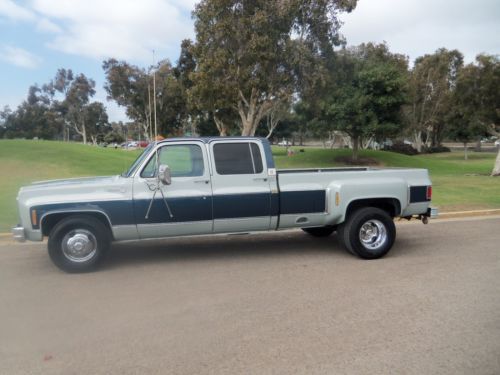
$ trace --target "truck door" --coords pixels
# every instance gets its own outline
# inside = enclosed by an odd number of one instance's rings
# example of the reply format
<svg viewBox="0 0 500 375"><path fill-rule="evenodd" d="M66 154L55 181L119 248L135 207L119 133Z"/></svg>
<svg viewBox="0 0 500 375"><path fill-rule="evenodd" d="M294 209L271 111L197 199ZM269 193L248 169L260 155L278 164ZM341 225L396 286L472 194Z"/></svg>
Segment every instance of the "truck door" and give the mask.
<svg viewBox="0 0 500 375"><path fill-rule="evenodd" d="M173 182L169 185L158 184L156 158L154 153L140 172L135 176L133 193L134 199L134 209L138 232L141 238L164 237L191 234L206 234L212 232L213 219L212 214L212 189L206 147L202 142L191 141L166 143L158 148L158 163L170 166ZM169 207L164 202L162 192ZM171 210L171 217L168 208Z"/></svg>
<svg viewBox="0 0 500 375"><path fill-rule="evenodd" d="M210 142L211 158L213 169L212 184L213 198L214 232L218 233L225 232L242 232L264 230L270 229L271 209L271 191L261 142L251 140L239 141L231 140Z"/></svg>

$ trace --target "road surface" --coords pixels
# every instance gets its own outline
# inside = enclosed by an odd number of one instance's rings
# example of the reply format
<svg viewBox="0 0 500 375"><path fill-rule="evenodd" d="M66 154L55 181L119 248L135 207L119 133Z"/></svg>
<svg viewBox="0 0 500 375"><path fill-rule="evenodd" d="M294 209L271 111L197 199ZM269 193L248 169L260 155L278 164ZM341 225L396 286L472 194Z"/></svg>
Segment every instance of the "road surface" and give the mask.
<svg viewBox="0 0 500 375"><path fill-rule="evenodd" d="M101 270L97 273L66 275L51 264L43 244L0 243L0 374L396 374L500 374L500 218L480 219L398 225L398 238L394 248L384 260L360 261L339 248L336 237L317 239L299 231L265 234L204 237L116 245Z"/></svg>

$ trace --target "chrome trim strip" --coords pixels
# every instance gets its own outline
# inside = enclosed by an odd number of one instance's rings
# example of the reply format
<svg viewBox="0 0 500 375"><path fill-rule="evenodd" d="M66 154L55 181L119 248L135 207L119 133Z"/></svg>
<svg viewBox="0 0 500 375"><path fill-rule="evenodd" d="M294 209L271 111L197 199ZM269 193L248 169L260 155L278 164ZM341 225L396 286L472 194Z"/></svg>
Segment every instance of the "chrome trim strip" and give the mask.
<svg viewBox="0 0 500 375"><path fill-rule="evenodd" d="M173 222L149 223L145 223L137 224L137 227L141 227L141 228L145 227L160 226L167 226L182 225L197 224L210 223L213 221L211 220L201 220L199 221L185 221ZM130 225L122 225L120 226L114 226L117 227L125 227Z"/></svg>

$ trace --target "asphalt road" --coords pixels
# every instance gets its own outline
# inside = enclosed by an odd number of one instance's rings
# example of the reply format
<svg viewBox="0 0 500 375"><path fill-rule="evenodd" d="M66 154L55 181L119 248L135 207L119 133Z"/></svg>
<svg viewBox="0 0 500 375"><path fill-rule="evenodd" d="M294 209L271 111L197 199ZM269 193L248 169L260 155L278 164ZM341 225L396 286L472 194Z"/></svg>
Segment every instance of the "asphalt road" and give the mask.
<svg viewBox="0 0 500 375"><path fill-rule="evenodd" d="M116 245L103 268L97 273L73 275L62 273L51 264L44 245L0 243L0 374L340 374L500 374L500 218L399 225L396 245L385 259L364 262L339 249L336 237L318 240L299 231L243 236L210 237Z"/></svg>

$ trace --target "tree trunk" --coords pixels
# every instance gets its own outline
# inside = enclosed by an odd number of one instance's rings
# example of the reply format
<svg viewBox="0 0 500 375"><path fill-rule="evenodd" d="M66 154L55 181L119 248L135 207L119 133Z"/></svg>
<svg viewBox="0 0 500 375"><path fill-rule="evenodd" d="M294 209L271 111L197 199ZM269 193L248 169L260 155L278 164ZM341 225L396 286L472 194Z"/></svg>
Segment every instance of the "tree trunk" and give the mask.
<svg viewBox="0 0 500 375"><path fill-rule="evenodd" d="M481 152L482 146L481 141L481 137L479 137L476 144L475 151L477 152Z"/></svg>
<svg viewBox="0 0 500 375"><path fill-rule="evenodd" d="M491 174L491 176L496 176L496 177L500 176L500 145L498 148L498 151L495 163L493 170Z"/></svg>
<svg viewBox="0 0 500 375"><path fill-rule="evenodd" d="M87 144L87 137L85 125L82 126L82 131L83 143L86 144Z"/></svg>
<svg viewBox="0 0 500 375"><path fill-rule="evenodd" d="M242 136L254 136L257 127L263 117L272 109L273 104L270 100L258 103L258 99L259 93L257 89L253 88L249 99L248 101L240 90L239 93L240 98L238 102L238 114L240 115L242 126Z"/></svg>
<svg viewBox="0 0 500 375"><path fill-rule="evenodd" d="M213 117L220 136L227 136L227 128L223 121L220 119L215 115Z"/></svg>
<svg viewBox="0 0 500 375"><path fill-rule="evenodd" d="M467 146L467 142L464 142L464 160L468 160L468 153Z"/></svg>
<svg viewBox="0 0 500 375"><path fill-rule="evenodd" d="M359 142L359 138L357 135L356 137L352 137L353 146L352 159L355 162L359 161L358 160Z"/></svg>
<svg viewBox="0 0 500 375"><path fill-rule="evenodd" d="M423 144L422 143L422 131L418 130L419 131L415 130L413 133L413 139L415 146L415 147L419 153L421 153Z"/></svg>

